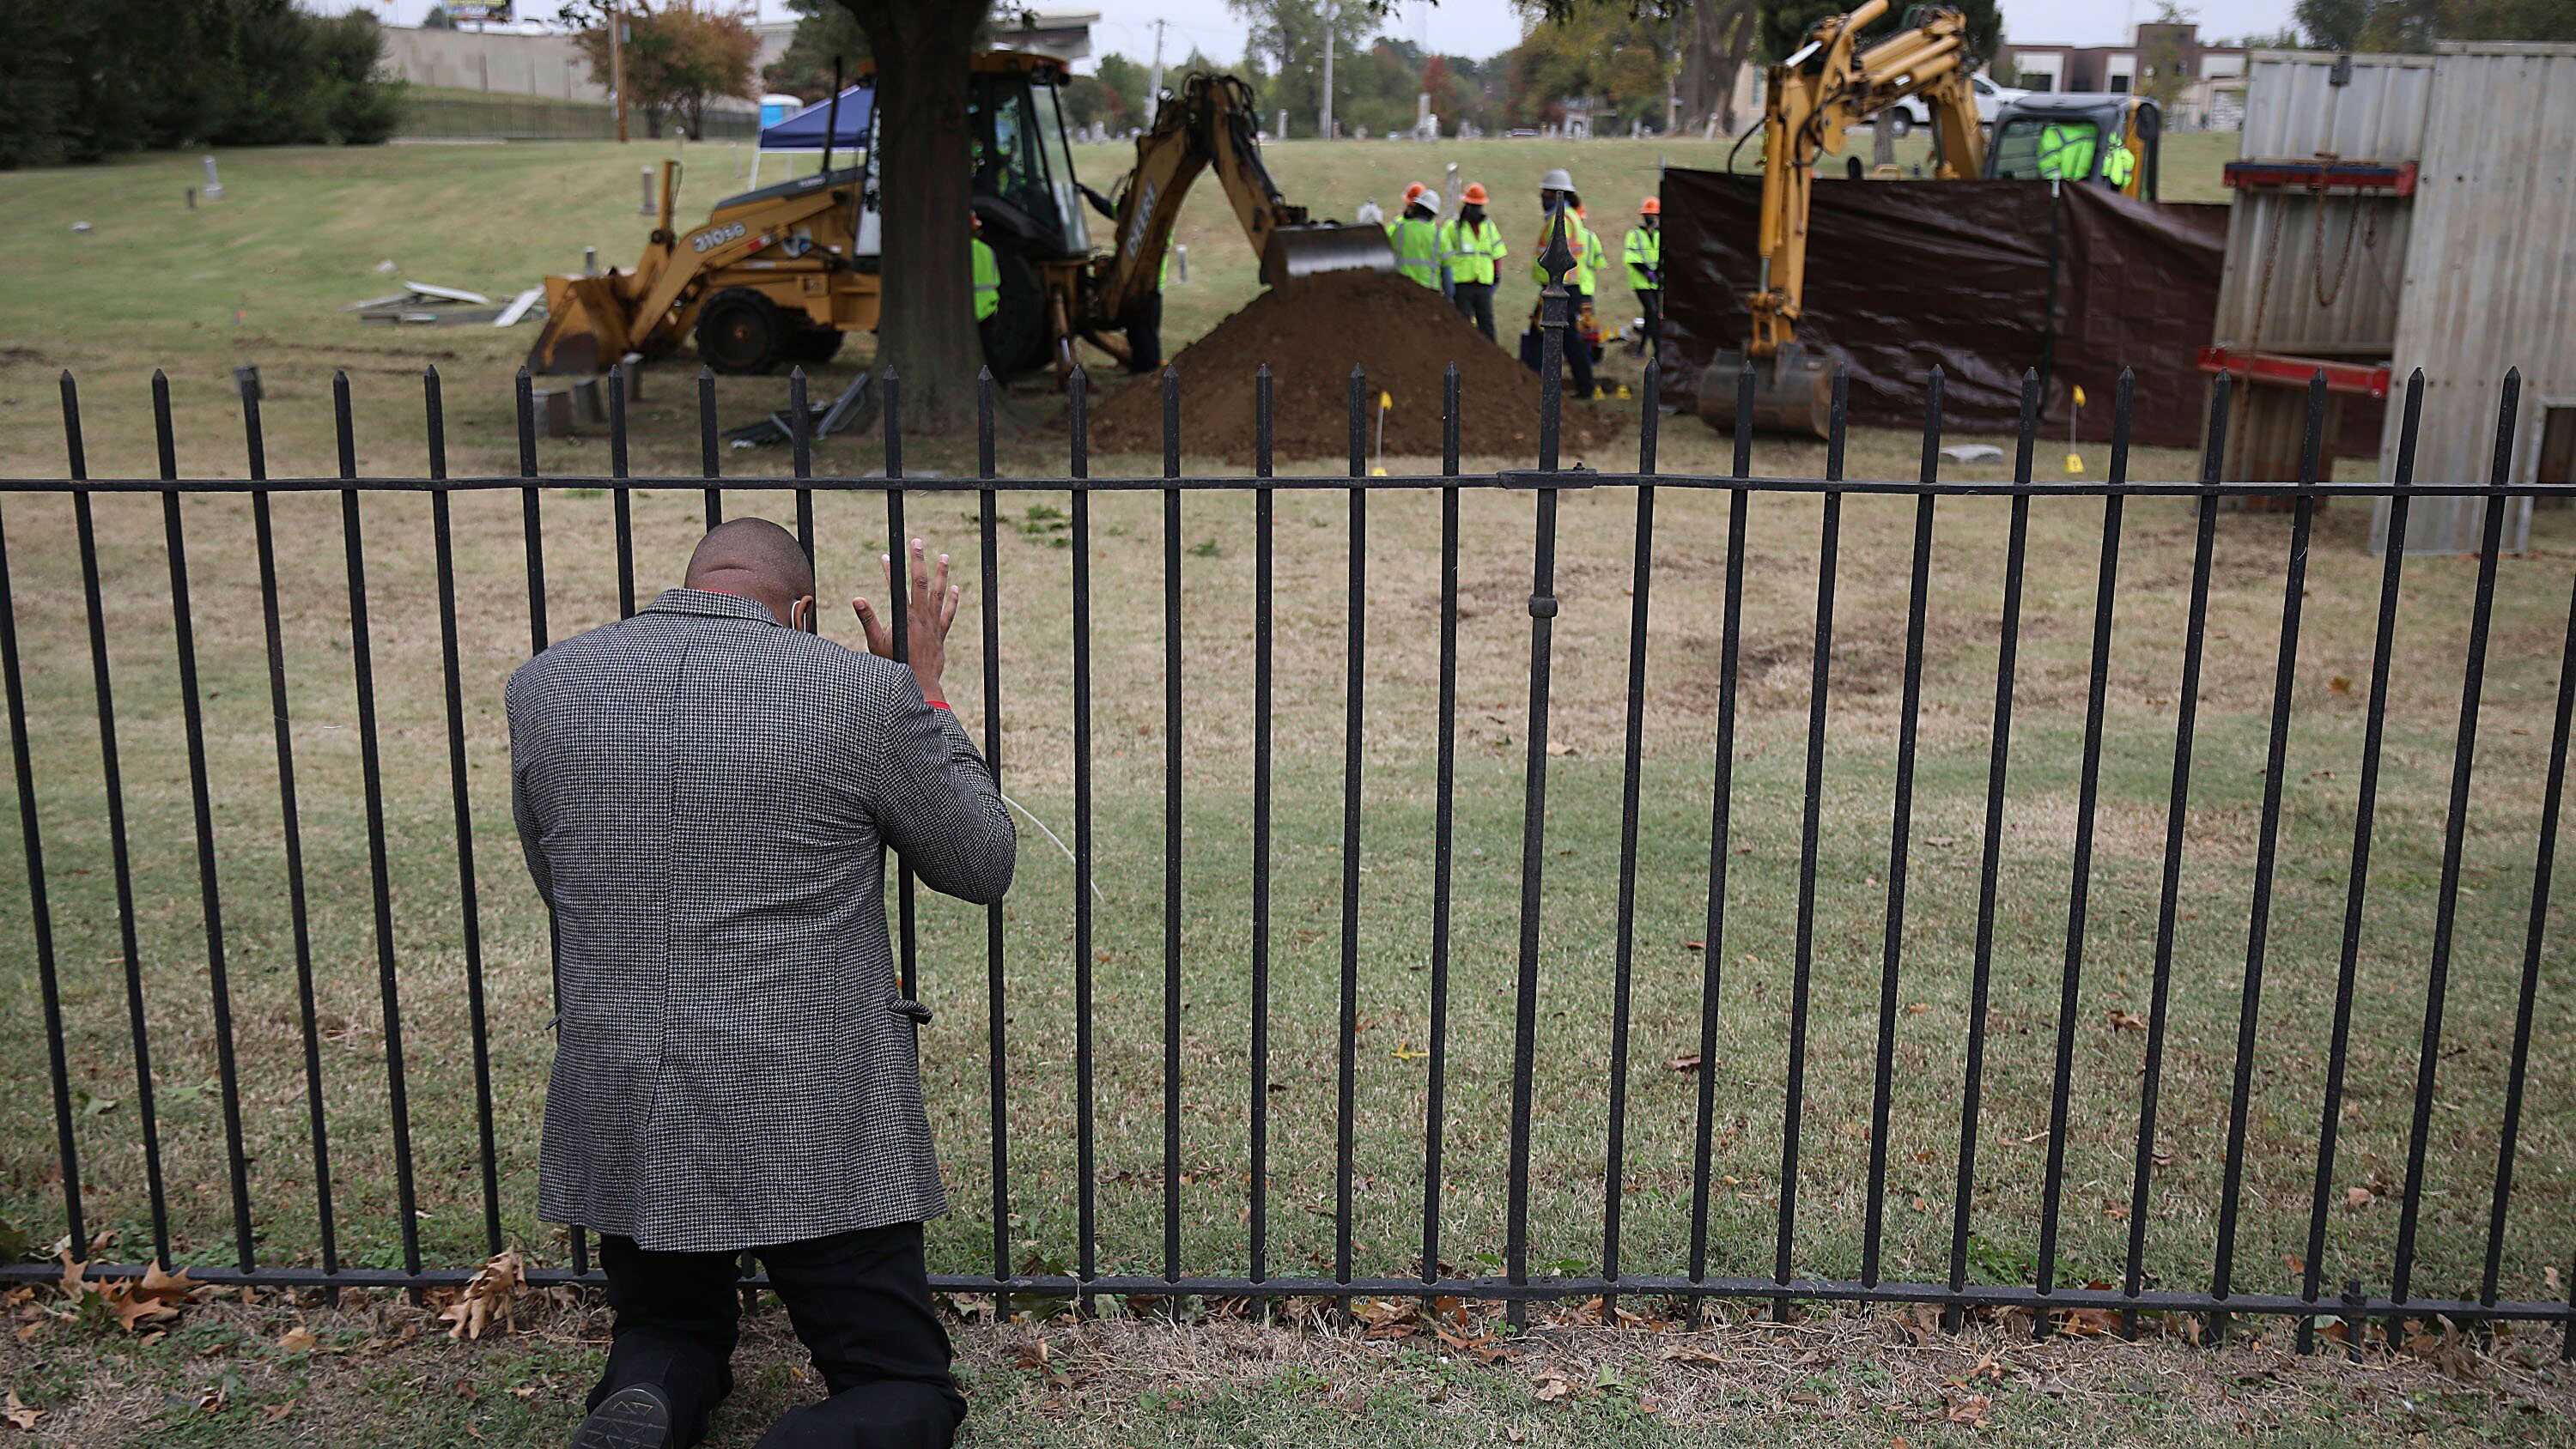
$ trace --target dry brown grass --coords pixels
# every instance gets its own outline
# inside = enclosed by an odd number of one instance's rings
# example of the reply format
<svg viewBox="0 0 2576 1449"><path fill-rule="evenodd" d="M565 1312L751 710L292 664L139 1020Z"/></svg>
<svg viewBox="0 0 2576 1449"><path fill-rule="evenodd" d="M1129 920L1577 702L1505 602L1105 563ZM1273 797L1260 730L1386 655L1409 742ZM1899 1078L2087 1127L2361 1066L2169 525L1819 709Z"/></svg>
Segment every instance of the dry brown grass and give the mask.
<svg viewBox="0 0 2576 1449"><path fill-rule="evenodd" d="M1504 1336L1491 1309L1451 1309L1429 1321L1412 1305L1361 1300L1353 1322L1319 1302L1291 1301L1268 1326L1227 1302L1205 1318L951 1324L971 1408L962 1444L1261 1443L1284 1431L1325 1446L1379 1444L1389 1432L1459 1443L1991 1444L2274 1441L2382 1445L2475 1441L2563 1443L2576 1392L2549 1334L2479 1337L2438 1322L2416 1326L2396 1353L2377 1340L2348 1347L2334 1325L2316 1355L2291 1353L2287 1324L2252 1322L2223 1337L2196 1319L2156 1324L2136 1343L2109 1336L2102 1315L2060 1319L2061 1333L2034 1341L2027 1314L1979 1315L1955 1333L1940 1330L1935 1311L1820 1309L1778 1323L1756 1307L1725 1308L1693 1330L1650 1301L1604 1325L1599 1303L1542 1312L1530 1333ZM605 1310L556 1292L523 1309L514 1331L452 1343L427 1309L360 1293L336 1309L277 1295L201 1302L156 1342L47 1321L0 1349L0 1371L34 1419L25 1438L38 1445L555 1443L570 1428L608 1339ZM777 1414L822 1393L774 1300L745 1320L735 1396L716 1416L709 1449L741 1449Z"/></svg>

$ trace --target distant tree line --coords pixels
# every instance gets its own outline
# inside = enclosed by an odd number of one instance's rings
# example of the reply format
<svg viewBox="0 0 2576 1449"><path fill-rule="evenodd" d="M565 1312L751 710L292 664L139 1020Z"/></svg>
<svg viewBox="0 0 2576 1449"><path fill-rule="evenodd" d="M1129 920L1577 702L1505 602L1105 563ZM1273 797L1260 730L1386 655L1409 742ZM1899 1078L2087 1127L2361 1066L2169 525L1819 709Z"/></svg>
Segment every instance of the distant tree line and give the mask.
<svg viewBox="0 0 2576 1449"><path fill-rule="evenodd" d="M2371 52L2429 52L2436 41L2576 41L2576 0L2299 0L2293 13L2309 45L2323 49Z"/></svg>
<svg viewBox="0 0 2576 1449"><path fill-rule="evenodd" d="M0 167L96 161L116 153L180 147L382 142L400 120L400 83L375 79L382 41L375 19L363 12L325 18L283 0L0 0Z"/></svg>

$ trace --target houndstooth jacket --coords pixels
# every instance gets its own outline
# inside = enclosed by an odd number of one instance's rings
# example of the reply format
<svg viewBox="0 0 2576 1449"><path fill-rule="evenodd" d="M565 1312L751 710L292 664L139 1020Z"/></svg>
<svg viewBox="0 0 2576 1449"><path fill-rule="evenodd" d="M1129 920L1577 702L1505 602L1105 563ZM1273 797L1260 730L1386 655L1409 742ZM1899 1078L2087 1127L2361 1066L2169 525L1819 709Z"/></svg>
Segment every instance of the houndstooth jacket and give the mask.
<svg viewBox="0 0 2576 1449"><path fill-rule="evenodd" d="M637 616L558 643L518 669L506 687L515 816L532 876L555 916L560 1020L540 1155L540 1216L628 1237L653 1250L734 1250L937 1216L946 1206L919 1082L916 1027L929 1011L899 994L884 911L884 848L891 845L932 888L982 903L1000 898L1014 873L1015 831L988 769L956 720L926 704L907 668L778 624L762 604L725 594L674 588Z"/></svg>

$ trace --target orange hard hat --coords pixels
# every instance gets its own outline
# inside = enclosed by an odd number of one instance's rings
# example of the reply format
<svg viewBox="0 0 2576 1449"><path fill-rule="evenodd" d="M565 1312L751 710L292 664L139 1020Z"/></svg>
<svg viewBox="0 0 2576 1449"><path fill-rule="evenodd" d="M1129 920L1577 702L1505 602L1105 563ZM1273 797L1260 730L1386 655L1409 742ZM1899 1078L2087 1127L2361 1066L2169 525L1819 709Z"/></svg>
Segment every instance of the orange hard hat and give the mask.
<svg viewBox="0 0 2576 1449"><path fill-rule="evenodd" d="M1640 215L1653 216L1660 216L1660 205L1659 198L1655 196L1648 196L1642 200L1639 210Z"/></svg>
<svg viewBox="0 0 2576 1449"><path fill-rule="evenodd" d="M1479 183L1471 183L1462 192L1462 202L1466 204L1485 205L1488 199L1485 188Z"/></svg>
<svg viewBox="0 0 2576 1449"><path fill-rule="evenodd" d="M1417 181L1409 184L1404 193L1404 204L1411 205L1427 188L1425 184Z"/></svg>

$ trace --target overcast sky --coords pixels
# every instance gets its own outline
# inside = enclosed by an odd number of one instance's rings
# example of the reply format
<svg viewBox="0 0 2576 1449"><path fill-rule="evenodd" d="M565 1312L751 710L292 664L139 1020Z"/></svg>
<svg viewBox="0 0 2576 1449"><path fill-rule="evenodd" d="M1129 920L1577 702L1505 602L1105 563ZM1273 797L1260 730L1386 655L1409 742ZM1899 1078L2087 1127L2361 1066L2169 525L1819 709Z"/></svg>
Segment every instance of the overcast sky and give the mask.
<svg viewBox="0 0 2576 1449"><path fill-rule="evenodd" d="M1224 0L1035 0L1043 10L1097 10L1102 17L1093 34L1094 56L1114 51L1148 62L1154 52L1157 19L1166 23L1163 39L1167 63L1177 64L1195 47L1210 58L1231 64L1244 55L1246 28ZM1384 31L1412 38L1434 52L1483 58L1511 48L1521 36L1521 21L1508 0L1402 0ZM2130 25L2155 13L2154 0L2002 0L2008 38L2023 43L2109 44L2123 41ZM2203 1L2184 6L2201 14L2204 35L2213 39L2277 31L2290 25L2293 0L2228 0L2224 5ZM302 0L308 7L324 11L369 10L390 23L414 25L435 0ZM519 14L551 20L561 0L521 0ZM758 0L764 18L790 18L786 0Z"/></svg>

